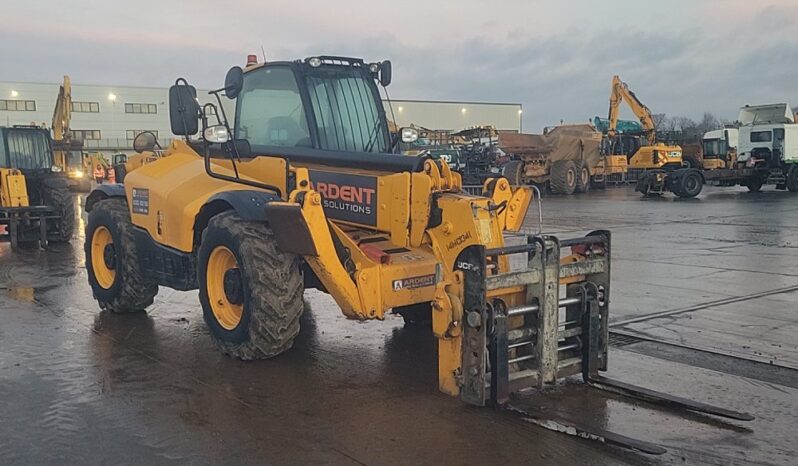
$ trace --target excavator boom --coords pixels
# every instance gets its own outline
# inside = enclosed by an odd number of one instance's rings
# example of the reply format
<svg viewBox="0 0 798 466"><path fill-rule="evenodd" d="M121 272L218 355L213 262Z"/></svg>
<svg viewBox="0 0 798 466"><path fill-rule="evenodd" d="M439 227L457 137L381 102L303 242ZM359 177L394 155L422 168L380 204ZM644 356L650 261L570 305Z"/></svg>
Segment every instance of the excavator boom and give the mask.
<svg viewBox="0 0 798 466"><path fill-rule="evenodd" d="M638 99L634 92L630 90L627 84L621 80L619 76L615 75L612 81L611 92L609 102L609 125L608 136L613 137L616 135L620 104L625 101L634 114L639 120L647 136L650 145L655 143L656 135L656 129L652 114L649 108Z"/></svg>

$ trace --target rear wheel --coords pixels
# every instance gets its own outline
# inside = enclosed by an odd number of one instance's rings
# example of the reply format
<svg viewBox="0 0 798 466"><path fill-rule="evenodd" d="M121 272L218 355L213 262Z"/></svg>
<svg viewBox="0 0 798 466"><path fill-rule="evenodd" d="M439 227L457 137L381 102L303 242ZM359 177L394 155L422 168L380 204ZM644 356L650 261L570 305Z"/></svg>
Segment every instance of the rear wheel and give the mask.
<svg viewBox="0 0 798 466"><path fill-rule="evenodd" d="M786 185L787 189L791 192L798 192L798 165L793 165L788 171L786 178Z"/></svg>
<svg viewBox="0 0 798 466"><path fill-rule="evenodd" d="M304 307L303 295L304 287L298 256L283 252L278 249L272 230L265 223L244 221L235 212L224 212L212 218L204 232L198 254L198 279L204 318L216 343L224 353L244 360L261 359L275 356L290 348L299 331L299 320Z"/></svg>
<svg viewBox="0 0 798 466"><path fill-rule="evenodd" d="M577 177L575 189L575 192L580 193L585 193L589 191L590 187L590 174L588 169L584 162L580 162L577 166Z"/></svg>
<svg viewBox="0 0 798 466"><path fill-rule="evenodd" d="M748 180L745 185L750 192L760 192L762 187L764 183L762 177L756 176Z"/></svg>
<svg viewBox="0 0 798 466"><path fill-rule="evenodd" d="M97 202L89 214L84 246L89 283L94 295L102 309L114 312L129 312L140 311L151 305L158 290L157 283L145 275L140 268L140 255L133 236L133 227L126 202L122 199L112 198Z"/></svg>
<svg viewBox="0 0 798 466"><path fill-rule="evenodd" d="M523 162L518 160L511 160L503 166L502 174L508 181L512 186L518 186L522 184L522 174Z"/></svg>
<svg viewBox="0 0 798 466"><path fill-rule="evenodd" d="M557 194L573 194L576 188L577 182L577 171L575 163L571 160L560 160L552 164L549 183L552 193Z"/></svg>

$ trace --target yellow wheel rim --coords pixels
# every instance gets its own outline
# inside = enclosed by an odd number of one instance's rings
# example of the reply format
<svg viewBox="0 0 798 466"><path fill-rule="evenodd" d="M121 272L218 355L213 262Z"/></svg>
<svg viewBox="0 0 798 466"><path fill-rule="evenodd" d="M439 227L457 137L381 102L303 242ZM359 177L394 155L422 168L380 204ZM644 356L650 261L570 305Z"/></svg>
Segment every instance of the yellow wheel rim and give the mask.
<svg viewBox="0 0 798 466"><path fill-rule="evenodd" d="M92 269L98 284L104 289L110 289L115 280L116 274L116 257L112 235L108 229L104 226L99 226L94 232L92 236L91 249L91 259Z"/></svg>
<svg viewBox="0 0 798 466"><path fill-rule="evenodd" d="M206 288L212 312L217 322L226 330L234 330L239 324L243 314L243 304L235 304L231 302L225 289L225 276L229 270L238 268L237 262L234 254L227 248L223 246L217 246L210 254L206 271Z"/></svg>

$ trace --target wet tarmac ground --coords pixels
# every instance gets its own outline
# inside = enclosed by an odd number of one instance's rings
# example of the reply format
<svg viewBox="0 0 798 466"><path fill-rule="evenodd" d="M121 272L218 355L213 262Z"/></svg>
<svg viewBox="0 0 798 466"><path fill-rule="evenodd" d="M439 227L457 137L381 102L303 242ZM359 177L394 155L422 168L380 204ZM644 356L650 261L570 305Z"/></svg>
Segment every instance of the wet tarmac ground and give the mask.
<svg viewBox="0 0 798 466"><path fill-rule="evenodd" d="M436 391L436 339L427 331L403 327L400 317L362 323L345 320L328 295L308 290L301 332L291 351L272 360L248 363L228 359L215 349L203 322L196 292L178 292L162 288L148 314L114 315L99 311L87 285L80 231L72 243L43 251L13 253L3 244L0 251L0 464L741 464L796 464L798 413L798 196L783 192L707 188L698 199L682 201L669 197L642 199L628 187L583 195L544 198L544 231L565 238L597 228L613 231L610 377L756 415L754 422L727 421L647 404L585 387L578 378L513 401L531 412L573 420L663 445L669 453L655 457L545 430L508 413L472 407Z"/></svg>

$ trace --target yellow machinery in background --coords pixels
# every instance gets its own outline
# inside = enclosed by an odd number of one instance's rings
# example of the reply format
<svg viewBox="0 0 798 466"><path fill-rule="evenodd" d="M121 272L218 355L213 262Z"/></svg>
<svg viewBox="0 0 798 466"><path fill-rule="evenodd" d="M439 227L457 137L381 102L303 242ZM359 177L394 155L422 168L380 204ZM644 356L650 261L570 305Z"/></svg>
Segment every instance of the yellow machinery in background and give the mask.
<svg viewBox="0 0 798 466"><path fill-rule="evenodd" d="M438 342L438 389L473 405L508 406L511 394L526 388L545 386L570 375L581 374L587 383L643 397L643 390L599 375L607 366L610 289L610 232L598 230L583 237L562 240L549 235L520 233L533 195L527 187L512 188L505 178L487 179L479 196L463 193L461 176L444 161L399 154L399 137L390 134L378 88L391 82L391 65L388 61L372 63L349 57L321 57L231 68L223 88L213 91L219 105L198 106L195 89L180 78L168 93L172 132L180 137L156 158L153 134L141 134L134 143L142 158L127 162L119 184L98 186L87 198L86 257L89 284L101 308L114 312L140 311L152 304L161 285L180 290L198 289L204 319L217 346L228 355L245 360L269 358L288 350L299 331L305 286L328 292L346 317L357 320L385 319L389 311L403 316L408 324L427 323ZM230 125L223 115L212 125L208 115L220 115L222 94L237 101L236 121ZM591 431L589 438L599 438L657 454L665 450L645 442L619 443L616 436ZM722 415L721 410L687 402L686 408ZM560 421L540 423L552 427L564 425ZM522 262L511 268L513 254ZM648 400L658 398L647 389Z"/></svg>
<svg viewBox="0 0 798 466"><path fill-rule="evenodd" d="M612 80L609 104L609 127L607 135L611 140L617 136L617 125L621 103L625 102L643 126L644 134L638 137L637 142L626 154L629 162L629 168L638 169L664 169L672 167L678 168L682 167L682 152L681 147L668 145L656 142L656 128L651 111L646 107L620 78L616 75Z"/></svg>
<svg viewBox="0 0 798 466"><path fill-rule="evenodd" d="M0 242L10 242L13 248L39 246L44 247L49 242L67 242L71 238L74 227L75 217L74 198L70 192L67 179L55 163L49 131L36 126L17 126L13 127L0 127Z"/></svg>
<svg viewBox="0 0 798 466"><path fill-rule="evenodd" d="M84 162L83 145L82 140L74 139L70 128L72 112L71 81L69 77L65 75L61 84L54 109L51 128L52 132L52 142L54 159L55 163L67 176L71 190L89 192L91 173L86 171L86 167Z"/></svg>
<svg viewBox="0 0 798 466"><path fill-rule="evenodd" d="M636 190L645 195L654 194L658 195L670 191L679 197L688 198L697 196L703 188L704 178L700 170L694 167L685 167L682 148L677 145L670 145L658 142L653 116L649 108L645 106L621 79L616 75L612 80L609 102L609 127L607 133L611 154L625 154L628 158L628 169L644 170L637 179ZM626 103L641 123L643 130L642 135L618 134L617 128L620 106L622 102Z"/></svg>
<svg viewBox="0 0 798 466"><path fill-rule="evenodd" d="M17 169L0 168L0 207L14 208L29 207L29 200L24 175Z"/></svg>

